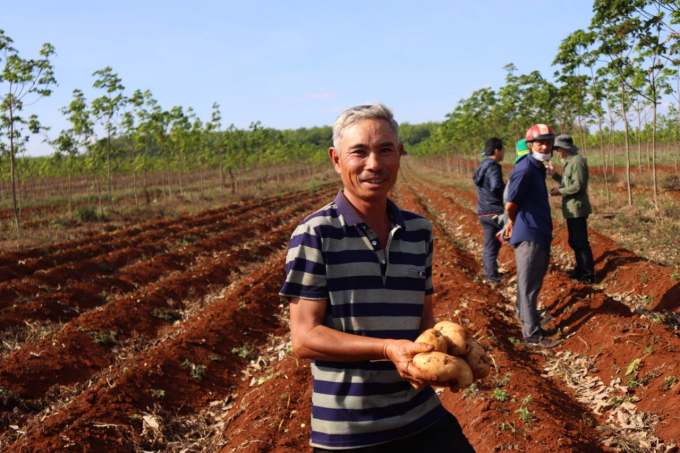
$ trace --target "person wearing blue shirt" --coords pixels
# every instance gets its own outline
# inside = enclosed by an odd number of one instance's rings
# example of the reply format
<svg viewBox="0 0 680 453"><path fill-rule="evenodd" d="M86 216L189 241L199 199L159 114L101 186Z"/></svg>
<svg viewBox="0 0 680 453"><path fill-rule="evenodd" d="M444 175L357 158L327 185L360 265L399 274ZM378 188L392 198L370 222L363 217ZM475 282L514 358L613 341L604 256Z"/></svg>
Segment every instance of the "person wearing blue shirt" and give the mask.
<svg viewBox="0 0 680 453"><path fill-rule="evenodd" d="M510 175L507 200L505 210L509 220L506 229L506 236L510 237L509 243L514 247L517 272L517 306L522 326L522 334L527 346L535 348L553 348L562 342L549 338L551 332L543 330L537 308L538 296L543 285L543 281L549 266L552 235L552 222L546 182L547 171L544 163L550 159L555 136L551 128L542 124L531 126L526 135L526 142L531 154L517 164Z"/></svg>
<svg viewBox="0 0 680 453"><path fill-rule="evenodd" d="M500 282L497 259L501 244L496 237L501 228L497 218L504 213L503 196L505 184L500 163L504 158L505 152L502 141L498 138L494 137L487 140L484 147L485 158L475 171L473 177L477 189L478 199L477 208L479 220L484 232L483 261L484 276L491 282L492 286L497 286Z"/></svg>

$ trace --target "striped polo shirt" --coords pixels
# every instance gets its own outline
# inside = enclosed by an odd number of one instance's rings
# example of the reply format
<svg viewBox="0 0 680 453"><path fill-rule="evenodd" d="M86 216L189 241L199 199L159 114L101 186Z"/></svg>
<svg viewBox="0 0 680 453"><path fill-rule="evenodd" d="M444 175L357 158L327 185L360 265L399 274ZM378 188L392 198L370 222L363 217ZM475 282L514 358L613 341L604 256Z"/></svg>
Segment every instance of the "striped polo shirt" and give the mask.
<svg viewBox="0 0 680 453"><path fill-rule="evenodd" d="M414 340L418 337L425 295L433 294L432 273L433 240L431 223L422 216L400 209L389 199L387 207L392 227L386 247L382 247L375 233L364 223L341 191L333 202L306 218L294 231L289 245L286 262L287 277L279 295L329 302L323 325L348 333L379 338ZM338 362L317 360L312 362L313 393L311 446L329 449L345 449L375 445L412 435L429 427L441 418L446 412L432 388L417 390L401 377L391 361Z"/></svg>

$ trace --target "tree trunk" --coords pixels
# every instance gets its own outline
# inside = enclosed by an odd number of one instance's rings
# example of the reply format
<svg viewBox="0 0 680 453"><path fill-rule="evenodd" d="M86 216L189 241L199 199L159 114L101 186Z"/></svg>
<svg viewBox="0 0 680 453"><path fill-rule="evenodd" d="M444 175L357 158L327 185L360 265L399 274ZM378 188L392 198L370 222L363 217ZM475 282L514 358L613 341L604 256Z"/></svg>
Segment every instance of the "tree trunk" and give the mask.
<svg viewBox="0 0 680 453"><path fill-rule="evenodd" d="M230 178L231 190L231 194L235 194L236 192L237 187L236 186L236 181L231 169L231 167L228 167L227 170Z"/></svg>
<svg viewBox="0 0 680 453"><path fill-rule="evenodd" d="M652 163L653 183L653 187L655 208L658 212L659 209L658 198L657 168L656 167L656 129L657 111L657 107L655 87L655 74L652 70L651 74L652 80L652 85L654 92L653 107L652 138Z"/></svg>
<svg viewBox="0 0 680 453"><path fill-rule="evenodd" d="M72 192L72 188L71 165L71 158L70 155L67 159L67 176L68 180L67 189L69 215L72 220L73 217L73 209Z"/></svg>
<svg viewBox="0 0 680 453"><path fill-rule="evenodd" d="M580 75L580 64L578 67L577 74L579 83L578 84L578 94L579 102L578 106L579 126L579 137L581 138L582 152L584 157L587 157L587 138L583 124L582 106L583 100L582 87L582 83Z"/></svg>
<svg viewBox="0 0 680 453"><path fill-rule="evenodd" d="M107 185L109 202L110 210L113 211L112 197L111 180L111 141L110 126L108 127L107 148ZM109 120L110 122L110 117ZM102 214L103 216L103 211Z"/></svg>
<svg viewBox="0 0 680 453"><path fill-rule="evenodd" d="M624 124L625 149L626 151L626 176L628 196L628 203L631 207L633 202L632 197L631 179L630 170L630 157L629 134L629 127L626 114L625 106L625 102L624 81L622 77L621 82L621 111Z"/></svg>
<svg viewBox="0 0 680 453"><path fill-rule="evenodd" d="M13 132L14 134L13 123L14 119L12 110L10 107L9 114L9 131L10 153L10 162L11 174L12 192L13 204L15 223L16 230L20 231L19 211L17 203L16 188L16 167L15 156L14 139Z"/></svg>
<svg viewBox="0 0 680 453"><path fill-rule="evenodd" d="M642 121L641 113L641 109L639 109L638 112L638 169L640 176L642 173L642 162L641 151L642 133L642 129L641 125Z"/></svg>

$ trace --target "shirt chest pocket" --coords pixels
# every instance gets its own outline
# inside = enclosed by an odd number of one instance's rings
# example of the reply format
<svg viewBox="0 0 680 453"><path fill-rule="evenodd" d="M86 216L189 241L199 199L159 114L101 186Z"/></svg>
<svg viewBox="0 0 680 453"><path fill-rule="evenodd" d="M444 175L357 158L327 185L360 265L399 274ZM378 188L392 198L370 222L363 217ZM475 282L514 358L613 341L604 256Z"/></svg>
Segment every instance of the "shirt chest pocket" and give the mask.
<svg viewBox="0 0 680 453"><path fill-rule="evenodd" d="M395 289L413 291L424 291L427 277L425 266L409 266L403 265L401 266L395 266L397 269L390 269L389 276L390 282L390 286Z"/></svg>

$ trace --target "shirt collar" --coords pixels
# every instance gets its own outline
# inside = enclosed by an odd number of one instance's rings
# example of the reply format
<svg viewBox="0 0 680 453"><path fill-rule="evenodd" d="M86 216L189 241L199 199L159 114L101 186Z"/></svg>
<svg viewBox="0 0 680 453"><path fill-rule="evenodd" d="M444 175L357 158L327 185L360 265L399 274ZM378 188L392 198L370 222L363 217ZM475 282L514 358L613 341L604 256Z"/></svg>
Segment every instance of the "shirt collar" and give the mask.
<svg viewBox="0 0 680 453"><path fill-rule="evenodd" d="M337 207L339 215L342 215L348 225L356 225L365 223L360 217L354 208L345 196L342 190L340 190L337 195L334 201ZM394 223L405 229L405 222L398 206L388 198L387 201L387 210L391 220Z"/></svg>

